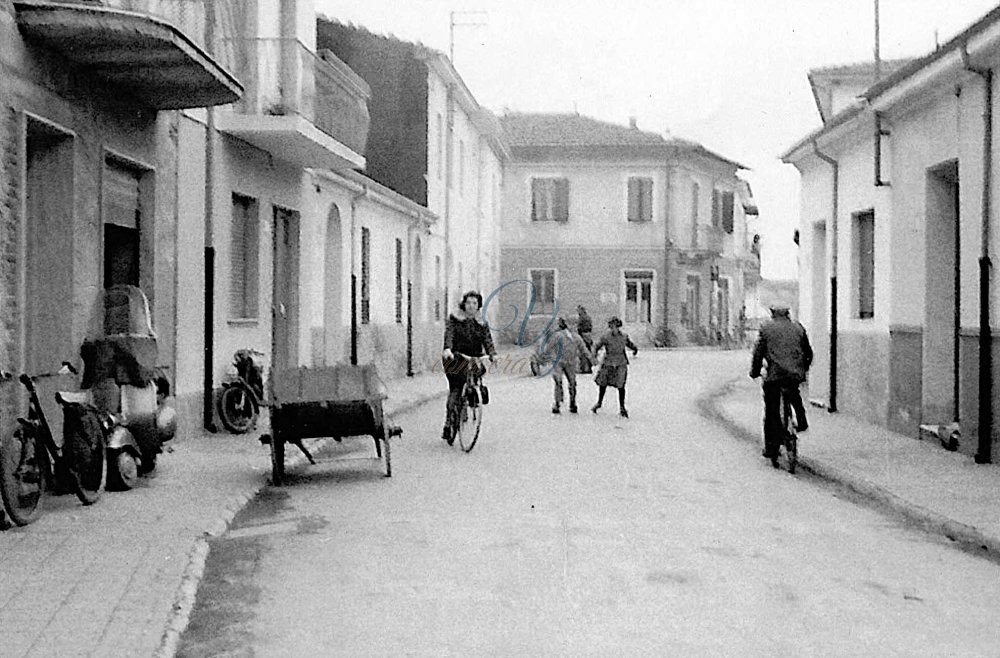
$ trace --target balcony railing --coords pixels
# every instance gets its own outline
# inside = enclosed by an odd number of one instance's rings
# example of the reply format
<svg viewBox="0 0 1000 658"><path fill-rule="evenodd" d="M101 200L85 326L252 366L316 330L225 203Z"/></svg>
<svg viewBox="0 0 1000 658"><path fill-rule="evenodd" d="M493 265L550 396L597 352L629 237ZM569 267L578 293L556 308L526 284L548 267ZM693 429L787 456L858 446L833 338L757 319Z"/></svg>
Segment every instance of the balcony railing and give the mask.
<svg viewBox="0 0 1000 658"><path fill-rule="evenodd" d="M300 41L291 38L247 39L222 39L219 50L225 53L224 58L236 62L234 72L245 88L244 97L232 106L236 113L252 115L288 116L297 115L307 120L320 130L360 155L365 152L369 122L367 103L371 91L366 83L331 53L324 52L323 57L305 47Z"/></svg>
<svg viewBox="0 0 1000 658"><path fill-rule="evenodd" d="M723 250L723 232L721 228L705 224L699 224L691 234L691 240L689 244L683 247L691 251L700 252L709 252L721 254Z"/></svg>
<svg viewBox="0 0 1000 658"><path fill-rule="evenodd" d="M206 13L204 0L104 0L100 4L108 8L134 12L160 19L171 24L180 30L192 41L205 51L205 27Z"/></svg>

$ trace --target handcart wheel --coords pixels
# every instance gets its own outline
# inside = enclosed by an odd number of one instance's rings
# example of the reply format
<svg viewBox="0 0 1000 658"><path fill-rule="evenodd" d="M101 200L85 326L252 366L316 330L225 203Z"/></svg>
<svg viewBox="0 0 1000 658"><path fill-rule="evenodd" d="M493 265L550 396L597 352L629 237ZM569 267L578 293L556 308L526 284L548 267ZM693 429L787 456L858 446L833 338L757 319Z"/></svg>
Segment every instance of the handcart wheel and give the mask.
<svg viewBox="0 0 1000 658"><path fill-rule="evenodd" d="M281 486L284 474L284 440L275 433L271 436L270 445L270 450L272 466L272 486Z"/></svg>

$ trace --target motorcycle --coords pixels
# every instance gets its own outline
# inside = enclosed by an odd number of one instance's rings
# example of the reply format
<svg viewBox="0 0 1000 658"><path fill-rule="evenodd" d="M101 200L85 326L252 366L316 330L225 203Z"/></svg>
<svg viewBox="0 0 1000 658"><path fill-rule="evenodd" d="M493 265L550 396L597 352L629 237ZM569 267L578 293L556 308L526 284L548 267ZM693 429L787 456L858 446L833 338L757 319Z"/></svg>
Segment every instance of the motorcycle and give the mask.
<svg viewBox="0 0 1000 658"><path fill-rule="evenodd" d="M100 411L107 444L107 487L124 490L133 489L139 476L152 473L165 443L172 439L176 431L176 413L166 402L169 392L169 381L157 365L157 336L152 327L148 301L145 295L139 288L129 285L115 285L103 291L98 298L89 333L80 350L85 369L81 386L91 403Z"/></svg>
<svg viewBox="0 0 1000 658"><path fill-rule="evenodd" d="M222 382L222 390L217 403L220 420L227 430L236 434L246 433L255 427L263 400L263 352L250 348L237 350L234 355L233 362Z"/></svg>

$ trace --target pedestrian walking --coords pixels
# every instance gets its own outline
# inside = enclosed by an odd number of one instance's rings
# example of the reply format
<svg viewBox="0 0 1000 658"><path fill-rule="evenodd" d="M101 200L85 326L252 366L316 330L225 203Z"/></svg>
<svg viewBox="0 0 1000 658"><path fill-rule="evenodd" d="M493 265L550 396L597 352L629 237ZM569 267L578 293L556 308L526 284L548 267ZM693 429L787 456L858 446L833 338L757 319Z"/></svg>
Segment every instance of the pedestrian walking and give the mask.
<svg viewBox="0 0 1000 658"><path fill-rule="evenodd" d="M563 380L565 376L569 395L569 413L577 413L576 396L577 392L576 377L578 365L583 358L590 358L590 352L583 340L576 332L569 328L565 319L558 318L558 331L549 336L550 345L556 346L556 360L552 372L552 376L554 383L554 404L552 408L552 414L559 414L564 397Z"/></svg>
<svg viewBox="0 0 1000 658"><path fill-rule="evenodd" d="M577 321L577 332L587 348L586 352L582 352L579 361L579 372L586 374L592 373L592 367L593 359L591 353L593 349L592 326L592 321L584 306L578 304L577 309L578 318Z"/></svg>
<svg viewBox="0 0 1000 658"><path fill-rule="evenodd" d="M594 414L601 408L607 386L618 388L619 408L620 415L625 418L629 417L625 404L627 372L629 363L626 353L626 349L631 349L634 357L637 353L638 349L628 336L621 331L622 323L618 317L612 317L608 323L609 330L596 343L593 350L595 357L602 348L606 351L604 359L595 378L595 382L599 388L598 401L591 409Z"/></svg>

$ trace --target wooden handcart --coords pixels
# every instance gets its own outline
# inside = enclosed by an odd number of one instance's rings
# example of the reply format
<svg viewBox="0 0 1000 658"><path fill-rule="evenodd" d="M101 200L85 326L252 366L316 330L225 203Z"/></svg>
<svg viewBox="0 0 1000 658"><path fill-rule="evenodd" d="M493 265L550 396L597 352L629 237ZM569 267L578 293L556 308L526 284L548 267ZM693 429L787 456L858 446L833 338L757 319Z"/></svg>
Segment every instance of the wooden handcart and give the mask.
<svg viewBox="0 0 1000 658"><path fill-rule="evenodd" d="M338 441L344 438L369 435L374 439L376 457L383 462L386 477L391 477L390 439L403 434L400 427L386 423L381 404L387 396L386 389L373 364L361 365L340 365L272 370L269 379L270 434L262 435L261 442L270 445L273 485L282 485L285 471L285 444L292 444L299 448L312 465L317 463L303 443L303 439L331 437Z"/></svg>

